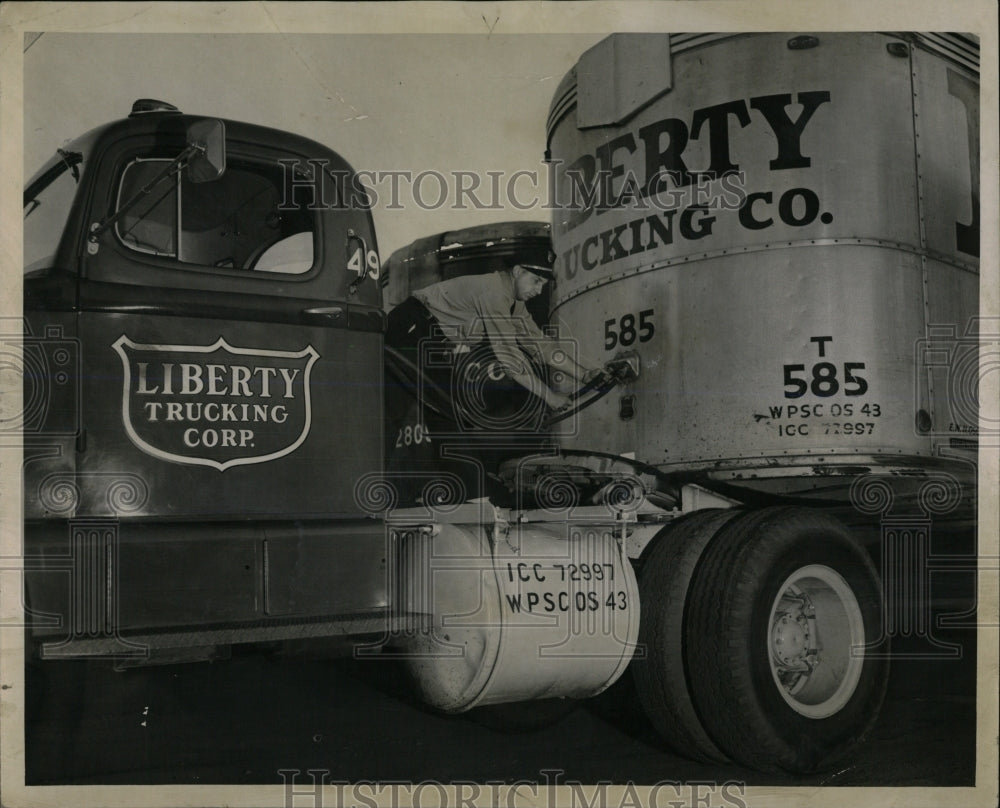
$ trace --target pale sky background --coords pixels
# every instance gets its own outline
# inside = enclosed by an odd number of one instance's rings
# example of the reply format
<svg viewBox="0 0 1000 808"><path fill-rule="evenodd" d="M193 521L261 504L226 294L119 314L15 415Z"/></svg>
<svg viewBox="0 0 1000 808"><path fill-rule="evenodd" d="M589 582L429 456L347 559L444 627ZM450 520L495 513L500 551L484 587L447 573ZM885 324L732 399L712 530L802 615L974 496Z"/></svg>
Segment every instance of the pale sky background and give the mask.
<svg viewBox="0 0 1000 808"><path fill-rule="evenodd" d="M271 34L125 34L47 33L29 44L24 56L24 147L26 179L65 141L103 123L127 116L135 99L145 97L168 101L185 112L251 122L288 130L315 139L341 153L356 170L479 171L504 171L506 178L523 169L538 171L542 197L547 170L542 162L547 112L558 83L585 50L604 37L600 34L556 35L537 34L491 35L484 34L293 35ZM486 222L520 219L549 220L550 211L486 210L421 209L400 194L406 210L375 209L376 232L383 261L395 249L425 235ZM428 179L421 186L426 201L434 202L440 192L438 182ZM530 197L531 182L518 181L518 198ZM388 182L374 189L387 196Z"/></svg>

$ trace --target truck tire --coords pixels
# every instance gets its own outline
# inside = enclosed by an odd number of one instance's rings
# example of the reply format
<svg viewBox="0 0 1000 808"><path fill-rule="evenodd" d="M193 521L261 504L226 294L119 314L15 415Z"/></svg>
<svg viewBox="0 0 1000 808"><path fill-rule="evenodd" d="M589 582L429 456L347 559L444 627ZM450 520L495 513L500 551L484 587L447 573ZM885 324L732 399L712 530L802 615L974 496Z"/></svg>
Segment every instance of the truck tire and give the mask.
<svg viewBox="0 0 1000 808"><path fill-rule="evenodd" d="M881 638L882 602L880 582L868 554L840 522L824 514L797 507L778 507L746 513L724 525L707 548L693 578L684 634L689 651L688 664L695 707L714 743L736 762L764 771L802 774L825 769L847 754L865 736L877 718L887 685L888 661L884 653L874 655L865 650Z"/></svg>
<svg viewBox="0 0 1000 808"><path fill-rule="evenodd" d="M727 758L707 735L692 703L684 661L687 653L683 636L684 614L691 580L704 549L720 528L736 515L735 511L709 509L681 518L660 535L642 563L639 579L641 613L638 651L632 662L633 676L640 701L653 726L672 749L682 755L710 762L726 762Z"/></svg>

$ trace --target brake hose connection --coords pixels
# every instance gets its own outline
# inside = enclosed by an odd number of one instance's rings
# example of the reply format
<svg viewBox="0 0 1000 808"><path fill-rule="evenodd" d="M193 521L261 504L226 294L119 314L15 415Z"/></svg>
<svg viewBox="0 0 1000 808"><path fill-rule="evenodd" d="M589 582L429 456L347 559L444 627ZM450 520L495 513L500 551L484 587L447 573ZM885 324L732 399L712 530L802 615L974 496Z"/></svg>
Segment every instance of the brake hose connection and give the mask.
<svg viewBox="0 0 1000 808"><path fill-rule="evenodd" d="M639 375L639 357L635 354L625 354L606 363L599 374L570 395L570 405L555 412L540 425L545 429L585 409L606 395L616 386L634 381ZM429 379L424 372L400 352L390 346L385 346L386 367L399 381L422 388L421 402L439 415L451 419L449 414L451 395Z"/></svg>
<svg viewBox="0 0 1000 808"><path fill-rule="evenodd" d="M543 428L548 428L574 415L592 405L609 393L614 387L631 382L639 377L640 369L639 356L629 352L607 362L600 373L576 391L570 395L570 402L568 406L554 412L543 424Z"/></svg>

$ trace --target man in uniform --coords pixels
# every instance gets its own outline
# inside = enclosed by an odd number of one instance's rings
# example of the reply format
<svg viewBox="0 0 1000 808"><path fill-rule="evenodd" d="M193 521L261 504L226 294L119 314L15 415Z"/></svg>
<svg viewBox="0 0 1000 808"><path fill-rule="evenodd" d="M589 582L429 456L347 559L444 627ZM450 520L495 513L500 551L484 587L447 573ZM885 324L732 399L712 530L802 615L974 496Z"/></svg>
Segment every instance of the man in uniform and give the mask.
<svg viewBox="0 0 1000 808"><path fill-rule="evenodd" d="M559 410L569 405L569 397L546 384L533 369L529 357L566 375L579 386L594 377L601 370L586 368L576 362L563 347L541 333L525 307L525 303L542 292L546 283L555 277L550 267L520 263L490 274L461 276L420 289L389 313L386 343L419 367L418 346L422 340L429 338L443 341L457 357L488 345L506 376L554 410Z"/></svg>

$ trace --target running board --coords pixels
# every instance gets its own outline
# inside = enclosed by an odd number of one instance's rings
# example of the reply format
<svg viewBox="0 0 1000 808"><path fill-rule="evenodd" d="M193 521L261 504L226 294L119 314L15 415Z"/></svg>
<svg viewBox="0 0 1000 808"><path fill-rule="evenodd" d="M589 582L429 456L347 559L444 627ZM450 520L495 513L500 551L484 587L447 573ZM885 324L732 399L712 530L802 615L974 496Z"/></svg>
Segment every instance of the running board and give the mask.
<svg viewBox="0 0 1000 808"><path fill-rule="evenodd" d="M145 657L153 650L177 649L316 638L336 638L386 636L396 633L410 631L427 617L417 613L379 613L309 621L275 623L208 628L188 631L173 631L119 634L114 636L86 637L75 637L62 641L41 643L40 655L43 660L97 657L128 658Z"/></svg>

